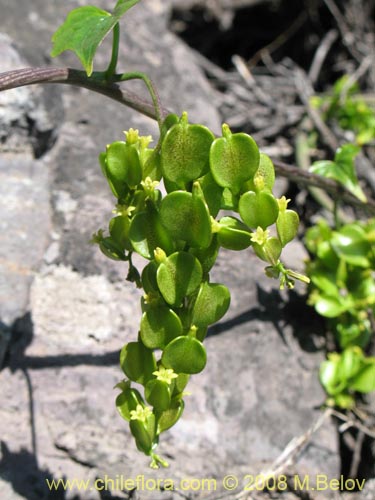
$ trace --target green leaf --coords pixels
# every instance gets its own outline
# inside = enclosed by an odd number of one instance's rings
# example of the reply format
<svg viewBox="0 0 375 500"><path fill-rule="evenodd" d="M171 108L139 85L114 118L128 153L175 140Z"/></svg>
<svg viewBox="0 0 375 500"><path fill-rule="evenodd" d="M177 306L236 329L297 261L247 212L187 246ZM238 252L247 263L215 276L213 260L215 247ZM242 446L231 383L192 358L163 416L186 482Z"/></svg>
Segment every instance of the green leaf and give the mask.
<svg viewBox="0 0 375 500"><path fill-rule="evenodd" d="M173 239L186 241L190 246L195 247L207 248L210 244L212 236L211 227L211 221L207 206L201 198L185 191L174 191L166 196L163 200L160 207L160 220Z"/></svg>
<svg viewBox="0 0 375 500"><path fill-rule="evenodd" d="M131 243L129 239L129 234L130 220L128 216L118 216L111 219L109 225L109 229L110 235L113 241L115 241L117 245L121 248L128 250L132 250Z"/></svg>
<svg viewBox="0 0 375 500"><path fill-rule="evenodd" d="M125 257L124 249L115 241L110 237L102 237L99 242L99 247L103 254L107 257L113 260L126 260L126 255Z"/></svg>
<svg viewBox="0 0 375 500"><path fill-rule="evenodd" d="M155 261L151 260L144 268L141 275L142 285L145 292L147 294L151 292L158 292L158 287L156 279L157 267L158 267Z"/></svg>
<svg viewBox="0 0 375 500"><path fill-rule="evenodd" d="M144 385L151 379L155 377L151 374L157 369L155 359L152 351L144 346L141 342L130 342L123 347L120 354L120 365L126 376L133 381Z"/></svg>
<svg viewBox="0 0 375 500"><path fill-rule="evenodd" d="M169 385L165 382L160 380L155 379L148 382L145 387L145 397L147 402L154 407L156 411L162 412L168 409L170 405L171 401L171 396L170 389Z"/></svg>
<svg viewBox="0 0 375 500"><path fill-rule="evenodd" d="M224 248L235 250L239 251L248 248L251 244L251 234L248 229L246 225L239 220L234 217L230 216L226 216L221 218L219 222L220 227L217 236L219 244Z"/></svg>
<svg viewBox="0 0 375 500"><path fill-rule="evenodd" d="M178 421L182 414L184 409L184 403L181 399L176 401L172 402L171 407L165 411L161 413L158 419L157 428L157 434L159 435L160 433L165 431L172 427Z"/></svg>
<svg viewBox="0 0 375 500"><path fill-rule="evenodd" d="M347 304L342 300L338 297L328 296L321 294L317 299L314 304L317 312L321 315L326 317L331 318L337 317L347 310Z"/></svg>
<svg viewBox="0 0 375 500"><path fill-rule="evenodd" d="M183 189L186 183L197 179L209 171L209 152L214 136L208 128L202 125L189 124L187 114L183 113L179 123L173 126L168 131L162 143L161 155L162 161L162 170L165 177L170 181L177 184Z"/></svg>
<svg viewBox="0 0 375 500"><path fill-rule="evenodd" d="M356 376L360 370L363 364L364 356L360 348L356 347L350 347L346 349L342 352L340 356L339 369L339 374L341 379L349 380Z"/></svg>
<svg viewBox="0 0 375 500"><path fill-rule="evenodd" d="M221 207L222 198L223 192L223 188L219 186L215 181L211 173L209 171L207 174L199 179L199 183L203 192L205 200L209 209L209 211L212 217L216 217Z"/></svg>
<svg viewBox="0 0 375 500"><path fill-rule="evenodd" d="M160 265L157 272L157 281L160 292L167 303L176 307L180 306L184 297L193 293L199 286L203 275L201 266L198 260L192 255L186 252L176 252L164 260Z"/></svg>
<svg viewBox="0 0 375 500"><path fill-rule="evenodd" d="M340 356L335 353L331 353L327 361L322 362L320 366L319 377L322 384L328 394L333 395L338 394L344 390L346 386L346 381L340 378L339 368Z"/></svg>
<svg viewBox="0 0 375 500"><path fill-rule="evenodd" d="M238 133L232 134L228 126L229 125L223 124L223 137L215 140L211 146L210 155L210 164L211 172L217 184L225 188L228 188L235 193L239 192L244 182L248 181L253 177L259 166L259 151L255 142L252 137L244 133Z"/></svg>
<svg viewBox="0 0 375 500"><path fill-rule="evenodd" d="M135 145L129 144L123 141L117 141L107 146L106 155L106 162L109 174L111 175L111 179L115 179L119 183L123 183L134 188L142 181L142 168L139 157L139 154Z"/></svg>
<svg viewBox="0 0 375 500"><path fill-rule="evenodd" d="M204 275L208 273L211 269L215 263L218 255L219 249L219 245L217 235L214 233L211 242L208 248L201 248L197 247L189 249L189 253L193 254L197 258L201 264L203 273Z"/></svg>
<svg viewBox="0 0 375 500"><path fill-rule="evenodd" d="M267 190L271 192L275 182L275 173L274 166L271 159L264 153L260 153L260 157L259 166L253 178L248 181L245 186L245 191L256 191Z"/></svg>
<svg viewBox="0 0 375 500"><path fill-rule="evenodd" d="M150 349L154 349L158 348L162 349L172 340L182 334L182 325L180 319L174 311L165 306L158 306L154 307L151 307L143 314L141 322L141 338L144 345Z"/></svg>
<svg viewBox="0 0 375 500"><path fill-rule="evenodd" d="M130 412L137 409L136 408L138 404L143 404L143 399L141 395L137 389L126 388L123 392L118 395L116 399L116 406L119 413L125 420L130 421Z"/></svg>
<svg viewBox="0 0 375 500"><path fill-rule="evenodd" d="M260 245L255 242L252 243L254 251L259 258L273 265L277 265L279 258L281 254L282 248L281 244L278 238L274 237L269 237L264 245Z"/></svg>
<svg viewBox="0 0 375 500"><path fill-rule="evenodd" d="M366 364L359 372L355 377L353 382L351 384L351 389L355 390L362 393L367 393L375 391L375 358L366 358Z"/></svg>
<svg viewBox="0 0 375 500"><path fill-rule="evenodd" d="M116 5L112 14L106 11L93 6L85 6L72 10L68 15L65 21L54 34L52 38L53 46L51 53L52 58L67 50L72 50L80 60L88 76L92 75L93 69L93 61L97 48L105 37L113 28L128 9L135 5L140 0L119 0Z"/></svg>
<svg viewBox="0 0 375 500"><path fill-rule="evenodd" d="M221 206L220 208L224 210L234 210L232 211L238 212L238 210L239 194L235 194L228 188L224 188L222 191Z"/></svg>
<svg viewBox="0 0 375 500"><path fill-rule="evenodd" d="M145 423L139 420L130 420L129 424L131 432L135 439L136 443L138 449L147 455L151 453L154 444L154 440L156 431L155 419L155 415L151 414L147 419Z"/></svg>
<svg viewBox="0 0 375 500"><path fill-rule="evenodd" d="M270 193L265 191L257 192L249 191L242 195L239 202L239 212L244 222L251 228L256 228L259 226L264 229L276 222L279 212L279 208L276 198Z"/></svg>
<svg viewBox="0 0 375 500"><path fill-rule="evenodd" d="M293 240L297 233L299 224L299 216L295 211L287 209L288 210L280 210L278 216L276 223L277 231L279 239L283 247L289 242Z"/></svg>
<svg viewBox="0 0 375 500"><path fill-rule="evenodd" d="M371 247L368 241L366 232L358 224L354 223L345 226L338 231L334 232L331 241L332 247L339 257L349 264L365 268L370 266L369 256L371 249Z"/></svg>
<svg viewBox="0 0 375 500"><path fill-rule="evenodd" d="M224 316L228 309L230 304L230 292L224 285L213 283L208 283L206 282L201 284L193 309L192 318L192 324L198 327L204 327L209 325L215 323Z"/></svg>
<svg viewBox="0 0 375 500"><path fill-rule="evenodd" d="M190 378L189 374L180 373L176 379L174 380L174 384L173 397L178 396L180 397L188 383Z"/></svg>
<svg viewBox="0 0 375 500"><path fill-rule="evenodd" d="M359 199L364 202L367 201L366 197L358 183L358 181L355 170L354 160L355 156L359 153L360 149L359 147L351 144L346 144L337 150L334 161L320 161L316 162L311 166L310 171L316 174L333 179L345 186L350 191Z"/></svg>
<svg viewBox="0 0 375 500"><path fill-rule="evenodd" d="M181 373L192 374L201 372L204 368L206 364L206 352L202 343L198 340L190 336L179 336L170 343L168 345L163 352L162 361L163 366L173 369L175 373Z"/></svg>
<svg viewBox="0 0 375 500"><path fill-rule="evenodd" d="M314 270L309 275L312 283L327 295L332 296L336 296L339 292L335 274L329 270L325 269L321 270Z"/></svg>
<svg viewBox="0 0 375 500"><path fill-rule="evenodd" d="M171 253L174 249L173 241L169 233L160 220L160 215L150 203L146 210L135 215L130 224L129 235L133 248L142 256L147 259L153 259L154 255L154 250L158 247L162 248L167 254Z"/></svg>

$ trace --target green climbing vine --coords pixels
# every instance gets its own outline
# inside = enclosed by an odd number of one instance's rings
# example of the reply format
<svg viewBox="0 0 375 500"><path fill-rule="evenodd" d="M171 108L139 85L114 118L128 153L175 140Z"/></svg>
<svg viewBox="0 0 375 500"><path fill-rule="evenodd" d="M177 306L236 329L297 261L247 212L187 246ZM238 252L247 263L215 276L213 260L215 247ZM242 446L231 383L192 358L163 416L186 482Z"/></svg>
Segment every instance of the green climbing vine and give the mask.
<svg viewBox="0 0 375 500"><path fill-rule="evenodd" d="M161 433L175 424L183 412L185 387L191 375L201 372L206 364L206 352L203 343L208 327L224 316L230 304L230 293L225 285L211 282L209 275L221 247L233 250L242 250L251 246L259 258L268 263L266 271L269 276L280 279L282 287L292 287L294 278L306 279L285 267L279 259L282 249L297 233L298 215L287 208L288 200L275 198L272 192L275 177L273 165L267 156L259 152L257 145L249 135L241 133L232 134L227 125L223 125L223 136L217 139L206 126L189 123L187 113L179 117L170 114L163 123L159 148L149 148L151 137L141 137L133 128L126 132L126 140L111 143L100 157L103 172L117 201L116 216L111 219L107 233L100 229L93 239L105 254L112 259L129 262L129 278L145 291L141 302L142 315L137 339L126 344L121 351L120 364L127 379L117 385L121 392L116 399L117 408L121 416L128 421L138 449L151 456L153 468L167 463L154 452ZM132 263L132 255L135 251L148 262L140 273ZM230 210L240 216L219 216L222 209ZM143 396L132 384L143 385ZM159 188L163 180L166 192L164 196Z"/></svg>
<svg viewBox="0 0 375 500"><path fill-rule="evenodd" d="M274 166L269 158L260 152L252 137L244 133L233 133L225 123L222 128L222 137L217 138L205 125L189 123L186 111L179 117L173 114L163 117L153 84L147 76L139 72L116 74L119 37L119 19L137 0L119 0L112 13L93 7L81 7L72 11L53 37L54 47L51 55L57 55L66 50L74 50L89 76L93 73L93 58L97 47L108 32L114 28L112 55L108 68L101 77L111 81L125 81L136 78L143 80L151 96L159 126L160 137L155 147L151 147L151 136L140 136L138 130L128 129L125 140L110 143L99 158L102 171L116 200L115 215L110 221L107 231L100 229L92 239L106 256L115 260L129 262L128 278L144 291L141 303L142 314L137 338L125 344L120 353L120 364L126 378L115 386L121 391L115 402L120 415L128 422L138 449L151 457L151 467L168 465L155 451L161 433L173 426L181 417L184 407L184 392L190 376L201 372L206 364L206 352L203 342L209 326L224 316L230 306L230 292L224 284L210 282L210 272L221 248L240 251L251 246L259 258L267 263L266 272L268 276L280 279L280 287L293 287L295 278L307 281L305 277L285 268L280 259L282 248L295 237L299 225L298 215L287 207L289 199L275 199L272 190L275 180ZM142 271L136 268L131 258L135 252L147 261ZM220 216L221 210L229 210L236 215Z"/></svg>
<svg viewBox="0 0 375 500"><path fill-rule="evenodd" d="M296 236L299 222L297 213L289 209L286 196L276 199L272 191L275 180L275 171L271 159L261 152L252 137L244 133L232 133L227 124L222 125L222 137L217 137L204 125L190 123L186 111L180 116L163 113L156 90L148 76L140 72L117 73L120 34L119 19L140 0L118 0L111 13L90 5L74 9L53 36L53 56L72 49L85 68L86 76L76 70L60 71L53 81L76 82L103 92L113 84L141 78L150 94L159 128L159 139L153 148L151 136L141 136L138 131L131 128L125 133L125 140L109 144L99 158L101 168L115 199L114 217L109 221L108 230L99 229L92 239L108 258L129 263L127 279L143 290L140 325L137 337L127 342L121 350L120 364L126 378L116 385L120 391L115 401L119 413L128 423L138 449L150 457L152 467L168 465L155 451L161 434L175 424L183 414L185 390L189 377L202 371L206 364L206 351L203 343L209 327L224 316L230 306L230 293L226 285L210 281L210 272L221 248L239 251L251 247L260 260L267 264L265 271L270 278L279 279L281 288L293 288L295 278L308 283L308 278L285 267L280 259L282 249ZM112 30L113 34L112 53L106 70L93 72L93 63L96 50L104 38ZM133 262L134 253L144 258L145 265L139 270ZM26 82L21 77L20 84L35 83L37 77ZM222 210L230 211L231 215L223 215Z"/></svg>

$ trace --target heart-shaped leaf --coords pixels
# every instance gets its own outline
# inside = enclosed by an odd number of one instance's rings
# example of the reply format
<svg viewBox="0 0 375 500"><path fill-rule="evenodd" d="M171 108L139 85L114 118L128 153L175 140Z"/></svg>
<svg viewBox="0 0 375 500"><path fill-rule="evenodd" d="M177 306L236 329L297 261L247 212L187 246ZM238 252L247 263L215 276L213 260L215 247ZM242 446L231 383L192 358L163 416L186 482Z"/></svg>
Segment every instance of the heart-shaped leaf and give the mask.
<svg viewBox="0 0 375 500"><path fill-rule="evenodd" d="M229 125L223 124L223 137L215 140L212 145L210 151L210 166L211 172L217 184L225 188L228 188L235 193L239 192L243 183L253 177L259 165L259 151L255 142L252 137L244 133L240 133L232 134L228 126Z"/></svg>
<svg viewBox="0 0 375 500"><path fill-rule="evenodd" d="M158 287L156 279L156 275L158 266L154 260L151 260L144 268L141 275L142 285L145 292L147 294L151 292L158 292Z"/></svg>
<svg viewBox="0 0 375 500"><path fill-rule="evenodd" d="M136 4L140 0L118 0L112 14L106 11L93 6L85 6L72 10L68 15L65 21L52 36L53 48L50 55L54 57L67 50L73 51L80 60L88 76L92 75L93 67L93 60L98 47L106 35L110 32L127 10Z"/></svg>
<svg viewBox="0 0 375 500"><path fill-rule="evenodd" d="M149 455L153 449L155 436L156 432L156 423L155 416L152 412L146 419L145 421L135 419L131 419L129 423L130 429L132 434L135 439L136 443L138 449L147 455Z"/></svg>
<svg viewBox="0 0 375 500"><path fill-rule="evenodd" d="M193 309L192 318L192 324L198 327L204 327L209 325L215 323L224 316L228 309L230 304L230 292L224 285L206 282L201 284Z"/></svg>
<svg viewBox="0 0 375 500"><path fill-rule="evenodd" d="M226 210L232 210L238 212L238 210L239 194L235 194L228 188L224 188L222 194L221 205L221 209Z"/></svg>
<svg viewBox="0 0 375 500"><path fill-rule="evenodd" d="M278 216L276 223L277 231L279 239L283 247L289 242L294 239L297 233L299 224L299 219L298 215L295 211L287 209L288 210L280 210Z"/></svg>
<svg viewBox="0 0 375 500"><path fill-rule="evenodd" d="M184 297L193 293L199 286L202 279L202 268L198 260L193 255L182 251L174 253L164 260L160 265L157 272L157 281L160 292L167 303L176 307L180 306Z"/></svg>
<svg viewBox="0 0 375 500"><path fill-rule="evenodd" d="M143 314L141 322L141 338L144 345L151 349L162 349L172 340L182 334L182 324L177 314L166 306L154 306L156 307L151 307Z"/></svg>
<svg viewBox="0 0 375 500"><path fill-rule="evenodd" d="M160 220L173 239L186 241L190 246L195 247L207 248L210 244L212 235L211 228L211 221L207 206L201 198L185 191L174 191L166 196L163 200L160 207Z"/></svg>
<svg viewBox="0 0 375 500"><path fill-rule="evenodd" d="M168 409L171 403L171 399L170 386L164 381L155 379L148 382L145 387L145 395L146 401L158 411L162 412Z"/></svg>
<svg viewBox="0 0 375 500"><path fill-rule="evenodd" d="M333 395L337 394L342 391L345 387L345 381L341 380L339 373L339 365L340 357L335 353L331 353L329 360L322 362L320 366L319 377L321 382L328 394Z"/></svg>
<svg viewBox="0 0 375 500"><path fill-rule="evenodd" d="M202 343L198 340L190 336L180 336L169 343L163 352L162 361L163 366L173 369L175 373L184 373L191 374L198 373L204 369L206 362L206 352Z"/></svg>
<svg viewBox="0 0 375 500"><path fill-rule="evenodd" d="M277 264L282 251L282 247L280 241L275 237L269 237L263 246L253 241L253 248L257 256L261 259L273 265Z"/></svg>
<svg viewBox="0 0 375 500"><path fill-rule="evenodd" d="M116 401L116 406L118 411L123 418L128 421L130 420L130 412L136 410L137 404L143 404L143 399L141 395L138 390L127 387L124 391L117 396Z"/></svg>
<svg viewBox="0 0 375 500"><path fill-rule="evenodd" d="M148 349L140 342L130 342L123 347L120 354L120 365L126 376L133 381L145 385L149 379L154 378L153 373L157 369L155 359L152 350Z"/></svg>
<svg viewBox="0 0 375 500"><path fill-rule="evenodd" d="M212 217L216 217L221 207L222 202L223 188L218 185L215 181L211 173L209 172L199 179L199 183L203 192L204 197Z"/></svg>
<svg viewBox="0 0 375 500"><path fill-rule="evenodd" d="M168 254L174 250L174 244L169 233L162 223L159 214L150 203L146 210L135 215L130 224L129 235L133 248L142 256L147 259L153 259L154 255L154 250L158 247L163 249Z"/></svg>
<svg viewBox="0 0 375 500"><path fill-rule="evenodd" d="M118 216L111 219L109 225L109 230L112 240L116 242L120 247L127 250L131 250L132 248L131 241L130 243L129 236L130 220L128 216Z"/></svg>
<svg viewBox="0 0 375 500"><path fill-rule="evenodd" d="M256 228L259 226L264 229L276 222L279 213L279 209L277 201L271 193L264 191L259 192L249 191L242 195L239 202L239 212L244 222L251 228Z"/></svg>
<svg viewBox="0 0 375 500"><path fill-rule="evenodd" d="M218 239L215 233L212 238L211 242L208 248L201 248L197 247L189 249L189 253L191 253L198 259L201 264L203 273L204 275L208 273L211 269L215 263L218 255L219 247Z"/></svg>
<svg viewBox="0 0 375 500"><path fill-rule="evenodd" d="M265 153L260 153L260 160L258 169L254 176L254 184L256 188L261 190L263 189L267 189L270 191L272 191L275 181L275 171L273 163L271 159ZM264 187L261 186L264 185Z"/></svg>
<svg viewBox="0 0 375 500"><path fill-rule="evenodd" d="M123 141L117 141L112 143L107 147L106 154L106 162L108 174L111 176L112 182L120 183L124 183L131 187L137 186L142 181L142 168L139 157L139 154L135 145L127 143Z"/></svg>
<svg viewBox="0 0 375 500"><path fill-rule="evenodd" d="M105 237L100 240L99 245L100 249L105 256L113 260L127 260L124 253L124 249L115 241L110 237Z"/></svg>
<svg viewBox="0 0 375 500"><path fill-rule="evenodd" d="M174 379L173 397L177 395L181 395L183 391L188 383L190 378L189 374L180 373L176 379Z"/></svg>
<svg viewBox="0 0 375 500"><path fill-rule="evenodd" d="M168 131L162 143L161 155L162 157L162 170L165 177L183 188L187 183L197 179L206 173L209 169L209 152L214 136L208 128L202 125L189 124L187 114L183 113L179 123L173 126Z"/></svg>
<svg viewBox="0 0 375 500"><path fill-rule="evenodd" d="M230 216L226 216L219 220L219 224L220 228L217 234L218 241L220 245L225 248L238 251L248 248L251 244L251 234L248 229L246 225L239 220L234 217Z"/></svg>
<svg viewBox="0 0 375 500"><path fill-rule="evenodd" d="M176 401L172 402L171 406L166 411L162 412L158 419L157 428L157 435L169 429L178 421L182 414L184 409L184 403L181 399Z"/></svg>

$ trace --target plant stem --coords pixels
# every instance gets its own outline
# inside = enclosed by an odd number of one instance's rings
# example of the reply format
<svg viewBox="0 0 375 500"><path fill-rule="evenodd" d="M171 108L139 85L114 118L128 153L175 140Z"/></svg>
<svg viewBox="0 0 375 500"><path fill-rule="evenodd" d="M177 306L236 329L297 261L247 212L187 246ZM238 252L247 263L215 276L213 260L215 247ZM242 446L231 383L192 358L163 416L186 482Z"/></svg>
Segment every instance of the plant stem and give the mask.
<svg viewBox="0 0 375 500"><path fill-rule="evenodd" d="M114 78L115 81L128 81L134 79L141 79L145 84L148 90L152 100L155 111L156 120L157 120L160 131L161 131L163 119L162 113L162 109L159 97L156 89L151 79L145 74L141 72L129 72L131 73L126 73L119 75L115 75Z"/></svg>
<svg viewBox="0 0 375 500"><path fill-rule="evenodd" d="M115 74L118 60L119 48L120 32L120 28L119 23L116 23L113 29L113 33L112 52L111 59L108 67L105 73L106 79L107 81L111 80L112 76Z"/></svg>
<svg viewBox="0 0 375 500"><path fill-rule="evenodd" d="M94 72L89 78L84 71L67 68L36 67L38 68L27 68L5 72L0 74L0 91L16 88L33 84L38 84L55 83L72 85L89 89L90 90L99 93L117 101L153 119L156 119L155 109L153 104L141 98L133 92L125 91L117 83L105 81L104 72ZM161 108L161 113L168 114L167 110Z"/></svg>

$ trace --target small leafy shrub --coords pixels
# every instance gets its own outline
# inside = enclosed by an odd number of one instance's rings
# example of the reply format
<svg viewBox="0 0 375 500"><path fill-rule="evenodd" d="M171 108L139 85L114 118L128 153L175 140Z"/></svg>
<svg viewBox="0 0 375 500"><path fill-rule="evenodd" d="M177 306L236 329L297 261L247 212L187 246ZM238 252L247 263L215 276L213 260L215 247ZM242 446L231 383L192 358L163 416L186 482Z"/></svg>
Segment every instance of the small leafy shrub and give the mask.
<svg viewBox="0 0 375 500"><path fill-rule="evenodd" d="M344 131L352 131L354 135L356 144L361 145L367 144L375 140L375 112L359 94L359 88L356 83L350 84L349 75L343 75L334 85L329 95L324 97L315 96L312 100L312 104L323 111L323 118L328 122L336 122Z"/></svg>
<svg viewBox="0 0 375 500"><path fill-rule="evenodd" d="M369 344L373 334L373 320L375 309L375 219L364 222L356 221L340 226L335 216L336 228L332 229L326 221L322 220L307 231L305 238L306 245L312 257L307 266L307 272L311 280L309 302L321 316L327 318L328 327L334 334L337 346L343 352L328 354L328 360L322 363L320 371L320 380L328 395L327 404L336 405L342 408L352 408L355 404L355 392L368 393L375 390L375 357L365 357L364 351ZM354 166L354 158L360 149L356 146L347 143L336 152L334 161L318 161L310 168L314 172L334 179L342 184L361 200L366 202L366 198L358 183Z"/></svg>

